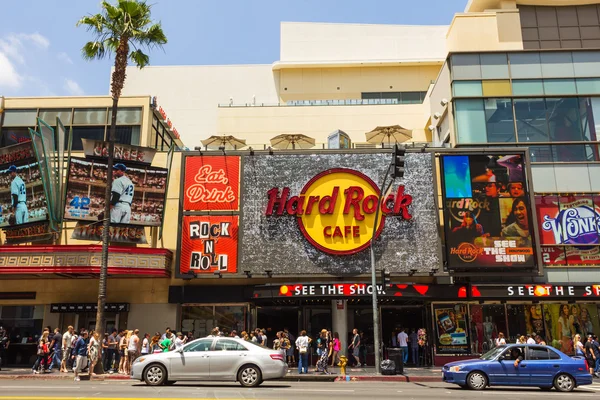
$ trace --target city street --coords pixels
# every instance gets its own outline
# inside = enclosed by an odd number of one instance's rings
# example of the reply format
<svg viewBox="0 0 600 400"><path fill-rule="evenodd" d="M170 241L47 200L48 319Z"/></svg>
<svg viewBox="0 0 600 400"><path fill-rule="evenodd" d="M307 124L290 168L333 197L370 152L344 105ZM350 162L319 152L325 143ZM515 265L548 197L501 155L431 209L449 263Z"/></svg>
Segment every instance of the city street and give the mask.
<svg viewBox="0 0 600 400"><path fill-rule="evenodd" d="M255 389L245 389L234 383L202 383L198 382L179 384L169 387L148 387L137 382L83 382L55 381L38 381L35 386L29 381L18 381L0 382L0 399L70 400L75 399L189 399L305 399L310 398L315 400L336 398L353 399L375 398L380 399L453 399L479 399L483 397L501 400L508 397L512 400L554 397L597 398L600 393L600 384L578 388L572 394L559 393L555 391L546 392L533 388L496 388L478 392L462 390L454 386L441 383L397 383L375 382L349 382L327 383L305 382L296 383L280 382L268 382Z"/></svg>

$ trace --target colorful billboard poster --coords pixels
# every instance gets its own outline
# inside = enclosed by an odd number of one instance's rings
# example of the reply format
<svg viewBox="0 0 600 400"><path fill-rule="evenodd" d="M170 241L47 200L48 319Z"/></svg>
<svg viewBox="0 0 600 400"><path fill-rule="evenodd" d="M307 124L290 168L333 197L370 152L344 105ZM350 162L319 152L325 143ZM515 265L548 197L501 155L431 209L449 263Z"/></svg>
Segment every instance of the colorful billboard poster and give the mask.
<svg viewBox="0 0 600 400"><path fill-rule="evenodd" d="M48 216L47 203L38 162L31 141L20 144L0 148L0 228L14 227L25 224L47 220Z"/></svg>
<svg viewBox="0 0 600 400"><path fill-rule="evenodd" d="M185 158L185 173L183 193L184 211L239 211L240 175L240 156L219 156L189 156Z"/></svg>
<svg viewBox="0 0 600 400"><path fill-rule="evenodd" d="M560 304L542 304L543 312L545 338L547 345L552 346L567 354L574 355L573 339L576 334L580 334L582 338L586 337L588 333L595 333L600 331L600 324L598 316L598 308L596 304L569 304L567 302Z"/></svg>
<svg viewBox="0 0 600 400"><path fill-rule="evenodd" d="M114 165L113 180L111 187L112 197L110 219L112 224L149 226L160 226L162 222L168 169L123 162L119 162ZM107 164L105 160L94 160L78 158L71 158L68 177L65 212L64 219L92 222L103 220L104 203L107 171Z"/></svg>
<svg viewBox="0 0 600 400"><path fill-rule="evenodd" d="M457 304L455 305L436 305L433 307L434 315L434 319L436 326L436 354L466 354L470 353L470 344L468 332L467 315L467 304Z"/></svg>
<svg viewBox="0 0 600 400"><path fill-rule="evenodd" d="M537 266L534 247L533 217L527 190L528 186L524 159L522 154L477 154L473 155L446 155L439 157L442 170L446 250L448 268L466 270L495 268L500 267L515 270L531 270Z"/></svg>
<svg viewBox="0 0 600 400"><path fill-rule="evenodd" d="M237 273L239 216L184 216L182 222L179 264L179 273L183 275L192 273L199 274L212 274L219 271L224 274Z"/></svg>
<svg viewBox="0 0 600 400"><path fill-rule="evenodd" d="M143 244L147 244L145 232L145 228L142 226L124 225L126 226L118 225L119 226L111 225L109 228L109 241L117 243ZM104 228L103 224L78 222L76 227L72 233L71 238L76 240L101 241Z"/></svg>
<svg viewBox="0 0 600 400"><path fill-rule="evenodd" d="M547 195L543 196L536 196L536 208L538 215L539 228L543 259L544 265L566 265L579 266L600 265L600 198L592 195Z"/></svg>

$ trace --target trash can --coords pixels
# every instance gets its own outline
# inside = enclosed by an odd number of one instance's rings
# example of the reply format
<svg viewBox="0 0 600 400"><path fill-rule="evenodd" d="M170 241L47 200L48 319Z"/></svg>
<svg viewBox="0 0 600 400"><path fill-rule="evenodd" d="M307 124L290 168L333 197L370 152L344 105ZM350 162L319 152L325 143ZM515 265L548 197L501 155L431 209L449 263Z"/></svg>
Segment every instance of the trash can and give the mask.
<svg viewBox="0 0 600 400"><path fill-rule="evenodd" d="M403 349L401 348L388 348L388 357L389 359L394 361L397 375L398 374L403 374L404 365L403 360Z"/></svg>

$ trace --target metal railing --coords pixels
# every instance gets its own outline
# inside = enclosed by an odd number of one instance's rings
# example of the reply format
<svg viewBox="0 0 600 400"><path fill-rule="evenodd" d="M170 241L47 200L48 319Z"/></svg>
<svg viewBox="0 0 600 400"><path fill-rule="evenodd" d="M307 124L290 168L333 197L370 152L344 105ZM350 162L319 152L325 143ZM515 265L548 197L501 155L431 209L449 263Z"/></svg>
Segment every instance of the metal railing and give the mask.
<svg viewBox="0 0 600 400"><path fill-rule="evenodd" d="M420 100L400 101L397 99L344 99L338 100L332 99L334 100L292 100L287 102L271 103L254 102L237 104L232 102L225 104L218 104L218 107L222 108L249 107L277 107L300 106L344 106L367 105L416 105L424 103Z"/></svg>

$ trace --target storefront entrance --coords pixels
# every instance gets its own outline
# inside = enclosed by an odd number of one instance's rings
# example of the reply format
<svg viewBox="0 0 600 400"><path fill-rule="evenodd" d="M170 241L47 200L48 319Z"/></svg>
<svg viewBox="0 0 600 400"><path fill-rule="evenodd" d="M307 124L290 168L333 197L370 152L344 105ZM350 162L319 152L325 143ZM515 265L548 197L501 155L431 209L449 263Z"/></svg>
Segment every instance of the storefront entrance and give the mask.
<svg viewBox="0 0 600 400"><path fill-rule="evenodd" d="M277 332L282 331L286 328L296 337L299 329L299 320L301 317L301 307L291 306L279 307L281 306L259 306L256 308L257 322L256 327L267 330L267 334L268 340L267 345L271 348Z"/></svg>
<svg viewBox="0 0 600 400"><path fill-rule="evenodd" d="M396 338L400 328L405 328L408 335L413 328L417 331L422 328L426 328L425 315L425 307L421 305L417 306L400 306L382 307L381 312L381 320L383 341L383 345L389 347L394 347L393 345L396 341L392 339Z"/></svg>

